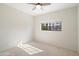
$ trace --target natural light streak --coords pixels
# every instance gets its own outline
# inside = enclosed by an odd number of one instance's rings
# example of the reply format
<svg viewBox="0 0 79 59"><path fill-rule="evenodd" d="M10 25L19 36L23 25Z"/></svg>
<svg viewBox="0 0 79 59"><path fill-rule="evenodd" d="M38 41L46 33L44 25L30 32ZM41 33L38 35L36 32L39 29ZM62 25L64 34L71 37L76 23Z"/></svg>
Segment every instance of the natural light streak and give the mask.
<svg viewBox="0 0 79 59"><path fill-rule="evenodd" d="M44 51L40 49L28 44L18 44L17 46L22 49L26 52L31 55L42 52Z"/></svg>

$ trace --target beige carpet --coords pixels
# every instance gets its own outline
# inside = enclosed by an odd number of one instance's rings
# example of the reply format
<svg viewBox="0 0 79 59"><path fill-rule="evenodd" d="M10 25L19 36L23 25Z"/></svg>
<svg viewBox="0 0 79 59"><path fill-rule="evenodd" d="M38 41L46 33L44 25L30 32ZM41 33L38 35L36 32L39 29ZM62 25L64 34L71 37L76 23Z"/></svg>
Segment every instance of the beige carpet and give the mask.
<svg viewBox="0 0 79 59"><path fill-rule="evenodd" d="M40 49L35 47L30 44L20 44L16 46L20 48L30 55L36 54L44 51Z"/></svg>
<svg viewBox="0 0 79 59"><path fill-rule="evenodd" d="M66 49L53 46L43 43L37 42L29 42L31 43L26 43L30 45L31 45L36 48L40 48L38 49L43 50L42 52L38 53L30 54L25 51L21 48L17 47L14 47L10 49L0 52L0 56L79 56L79 54L77 52L69 50Z"/></svg>

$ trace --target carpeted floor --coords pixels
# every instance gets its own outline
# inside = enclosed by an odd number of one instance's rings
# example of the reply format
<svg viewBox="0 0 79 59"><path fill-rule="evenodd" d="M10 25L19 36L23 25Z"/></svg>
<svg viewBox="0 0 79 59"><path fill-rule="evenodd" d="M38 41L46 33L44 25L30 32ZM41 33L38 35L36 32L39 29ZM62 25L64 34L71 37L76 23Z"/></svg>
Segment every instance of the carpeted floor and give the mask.
<svg viewBox="0 0 79 59"><path fill-rule="evenodd" d="M0 52L0 56L79 56L79 54L77 52L69 50L66 49L53 46L43 43L37 42L31 42L27 43L27 44L31 45L36 48L40 48L38 49L42 50L42 52L31 54L27 53L26 51L19 47L14 47L10 49ZM32 50L33 50L33 49L32 48Z"/></svg>

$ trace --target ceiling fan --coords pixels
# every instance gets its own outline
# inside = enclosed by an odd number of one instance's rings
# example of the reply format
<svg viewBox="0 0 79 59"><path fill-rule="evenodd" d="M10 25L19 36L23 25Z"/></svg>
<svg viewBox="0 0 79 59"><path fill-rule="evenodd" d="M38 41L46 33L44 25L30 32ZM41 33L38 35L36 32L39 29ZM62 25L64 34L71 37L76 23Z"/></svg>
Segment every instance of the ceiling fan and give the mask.
<svg viewBox="0 0 79 59"><path fill-rule="evenodd" d="M39 9L44 9L41 7L51 5L51 3L28 3L35 6L32 10Z"/></svg>

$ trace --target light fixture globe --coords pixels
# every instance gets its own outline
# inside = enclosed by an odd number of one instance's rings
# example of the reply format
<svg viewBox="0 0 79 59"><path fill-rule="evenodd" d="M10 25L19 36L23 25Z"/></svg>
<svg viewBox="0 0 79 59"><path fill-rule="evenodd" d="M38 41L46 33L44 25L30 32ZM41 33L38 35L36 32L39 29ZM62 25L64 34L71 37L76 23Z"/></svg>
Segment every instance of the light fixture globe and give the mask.
<svg viewBox="0 0 79 59"><path fill-rule="evenodd" d="M36 6L37 9L41 9L41 6L39 5Z"/></svg>

